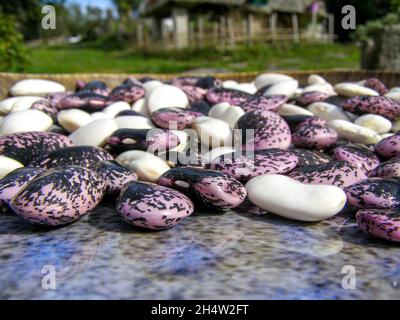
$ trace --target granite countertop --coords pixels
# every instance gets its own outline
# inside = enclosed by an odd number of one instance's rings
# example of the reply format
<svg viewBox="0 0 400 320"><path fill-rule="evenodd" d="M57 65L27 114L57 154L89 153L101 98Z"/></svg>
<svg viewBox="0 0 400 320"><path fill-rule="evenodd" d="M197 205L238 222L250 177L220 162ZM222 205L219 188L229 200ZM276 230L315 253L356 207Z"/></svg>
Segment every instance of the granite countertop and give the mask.
<svg viewBox="0 0 400 320"><path fill-rule="evenodd" d="M298 223L268 214L259 214L229 211L223 214L197 213L189 217L173 229L160 232L149 232L137 230L120 219L111 202L97 208L89 215L74 224L60 228L48 230L30 226L11 213L0 214L0 298L5 299L338 299L400 299L400 252L398 244L373 239L357 229L352 214L341 214L329 220L315 224ZM42 288L43 268L46 264L52 266L56 272L56 290L46 290ZM342 288L342 268L347 265L354 267L356 272L356 289L346 289Z"/></svg>

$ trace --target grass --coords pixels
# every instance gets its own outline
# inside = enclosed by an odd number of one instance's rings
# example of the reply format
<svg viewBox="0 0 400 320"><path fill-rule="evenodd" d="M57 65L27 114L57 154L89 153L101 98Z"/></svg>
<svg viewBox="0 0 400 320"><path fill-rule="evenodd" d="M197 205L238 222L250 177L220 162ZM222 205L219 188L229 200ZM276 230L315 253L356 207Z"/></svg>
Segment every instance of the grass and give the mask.
<svg viewBox="0 0 400 320"><path fill-rule="evenodd" d="M31 55L31 63L22 71L30 73L74 73L93 72L116 73L120 72L131 73L168 73L181 72L202 69L220 71L231 71L238 72L242 71L283 70L331 69L338 68L355 69L359 68L360 53L357 47L353 45L333 44L289 44L277 46L265 45L258 45L250 47L240 47L224 50L212 48L200 49L189 49L178 51L141 51L129 49L106 49L90 44L80 44L78 45L44 46L30 49Z"/></svg>

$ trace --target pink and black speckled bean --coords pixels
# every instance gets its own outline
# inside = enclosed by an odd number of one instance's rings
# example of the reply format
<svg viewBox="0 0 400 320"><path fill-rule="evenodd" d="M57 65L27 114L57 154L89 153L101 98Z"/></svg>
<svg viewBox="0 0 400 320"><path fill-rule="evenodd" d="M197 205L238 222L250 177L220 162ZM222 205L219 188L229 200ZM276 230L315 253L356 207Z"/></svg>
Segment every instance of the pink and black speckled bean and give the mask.
<svg viewBox="0 0 400 320"><path fill-rule="evenodd" d="M216 78L211 76L206 76L204 77L200 77L196 83L195 86L205 89L212 89L210 88L221 86L222 82L222 80Z"/></svg>
<svg viewBox="0 0 400 320"><path fill-rule="evenodd" d="M95 167L98 161L113 160L113 157L106 151L102 149L97 147L87 146L75 146L56 150L49 153L41 157L34 158L29 164L29 167L36 167L49 169L59 167L65 167L73 165L91 169Z"/></svg>
<svg viewBox="0 0 400 320"><path fill-rule="evenodd" d="M291 171L287 176L306 184L316 184L333 185L342 188L352 185L367 178L365 171L355 165L345 161L332 161L325 164L299 167Z"/></svg>
<svg viewBox="0 0 400 320"><path fill-rule="evenodd" d="M43 173L45 169L37 168L27 168L23 167L25 168L20 168L13 171L0 180L0 203L2 207L8 206L12 198L32 180L39 174Z"/></svg>
<svg viewBox="0 0 400 320"><path fill-rule="evenodd" d="M371 177L379 177L383 178L396 177L400 177L400 159L398 158L394 158L392 159L382 163L374 168L375 169L371 171L370 176Z"/></svg>
<svg viewBox="0 0 400 320"><path fill-rule="evenodd" d="M364 85L364 86L372 89L379 93L381 95L383 95L389 92L388 88L378 79L376 78L369 78L365 80Z"/></svg>
<svg viewBox="0 0 400 320"><path fill-rule="evenodd" d="M255 96L251 97L246 101L240 105L239 106L246 112L254 111L255 110L264 111L264 110L276 112L282 105L288 101L288 97L283 95L275 95L271 96Z"/></svg>
<svg viewBox="0 0 400 320"><path fill-rule="evenodd" d="M113 195L121 191L124 186L129 182L136 181L138 177L136 173L114 161L99 161L94 169L103 179L105 183L105 193Z"/></svg>
<svg viewBox="0 0 400 320"><path fill-rule="evenodd" d="M396 210L374 209L364 209L358 211L356 215L356 221L359 229L375 237L384 239L396 242L400 242L400 211Z"/></svg>
<svg viewBox="0 0 400 320"><path fill-rule="evenodd" d="M186 95L187 96L190 103L193 103L197 101L201 101L204 100L207 92L207 90L196 86L189 86L188 85L180 87L181 89Z"/></svg>
<svg viewBox="0 0 400 320"><path fill-rule="evenodd" d="M400 155L400 130L393 135L384 139L383 139L376 144L374 149L377 154L385 158L391 158Z"/></svg>
<svg viewBox="0 0 400 320"><path fill-rule="evenodd" d="M60 100L58 104L58 109L61 110L76 108L84 110L90 112L96 112L102 110L113 101L109 99L110 98L92 92L88 92L82 91L67 96Z"/></svg>
<svg viewBox="0 0 400 320"><path fill-rule="evenodd" d="M244 200L247 194L245 187L236 179L224 173L212 170L207 170L191 167L180 167L167 170L158 180L158 184L178 190L186 194L196 202L205 207L223 209L238 207Z"/></svg>
<svg viewBox="0 0 400 320"><path fill-rule="evenodd" d="M175 86L181 88L184 86L196 86L197 83L199 79L199 77L195 76L185 76L181 77L176 77L172 79L171 83Z"/></svg>
<svg viewBox="0 0 400 320"><path fill-rule="evenodd" d="M309 119L314 118L314 116L306 115L283 115L281 116L289 126L289 127L292 133L298 130L302 124L305 125L306 123L305 121ZM310 124L314 124L312 123L308 123L307 125ZM319 123L314 123L317 124Z"/></svg>
<svg viewBox="0 0 400 320"><path fill-rule="evenodd" d="M378 166L381 162L374 152L365 147L361 145L344 145L336 147L333 151L333 155L336 160L343 160L354 164L363 169L368 173Z"/></svg>
<svg viewBox="0 0 400 320"><path fill-rule="evenodd" d="M107 144L114 153L118 154L130 150L145 150L153 153L156 152L166 151L175 147L180 143L179 137L171 131L162 129L119 129L111 134L107 140Z"/></svg>
<svg viewBox="0 0 400 320"><path fill-rule="evenodd" d="M102 81L94 80L85 84L79 91L86 92L91 92L104 96L108 96L110 92L110 91L107 87L107 85Z"/></svg>
<svg viewBox="0 0 400 320"><path fill-rule="evenodd" d="M315 91L313 92L307 92L302 94L296 101L298 105L305 107L315 102L318 102L323 101L330 96L328 94L324 92Z"/></svg>
<svg viewBox="0 0 400 320"><path fill-rule="evenodd" d="M316 116L310 116L299 123L298 127L314 125L323 126L327 126L328 124L328 122L324 119L320 117Z"/></svg>
<svg viewBox="0 0 400 320"><path fill-rule="evenodd" d="M54 122L57 122L57 117L58 109L48 100L43 99L37 101L32 104L31 109L38 110L43 112L52 118Z"/></svg>
<svg viewBox="0 0 400 320"><path fill-rule="evenodd" d="M126 83L114 88L111 92L109 96L113 101L124 101L128 103L133 103L138 100L144 97L145 95L145 89L139 84L141 83Z"/></svg>
<svg viewBox="0 0 400 320"><path fill-rule="evenodd" d="M330 156L324 153L318 151L306 149L299 148L295 148L290 150L293 153L298 157L298 167L311 166L323 164L330 162L332 159Z"/></svg>
<svg viewBox="0 0 400 320"><path fill-rule="evenodd" d="M165 108L155 111L152 115L152 120L157 126L161 128L168 129L172 126L176 126L176 128L171 127L171 129L175 129L182 130L191 126L197 117L204 116L201 112L178 108Z"/></svg>
<svg viewBox="0 0 400 320"><path fill-rule="evenodd" d="M139 116L147 118L148 117L144 114L140 112L132 110L123 110L119 112L115 115L115 118L123 116Z"/></svg>
<svg viewBox="0 0 400 320"><path fill-rule="evenodd" d="M346 193L349 204L355 208L366 209L388 209L395 208L400 206L400 179L395 177L393 178L369 178L351 185L344 189Z"/></svg>
<svg viewBox="0 0 400 320"><path fill-rule="evenodd" d="M342 108L348 111L358 113L368 113L377 114L385 117L391 120L395 120L396 118L400 117L400 104L394 100L387 97L381 96L358 96L352 98L345 101L341 104Z"/></svg>
<svg viewBox="0 0 400 320"><path fill-rule="evenodd" d="M237 121L236 126L237 129L241 129L243 149L246 150L259 150L271 148L288 149L291 143L291 133L288 124L278 114L268 111L252 111L246 113ZM247 129L254 130L254 137L249 139L246 131Z"/></svg>
<svg viewBox="0 0 400 320"><path fill-rule="evenodd" d="M74 146L72 142L68 137L57 133L45 132L24 132L20 133L16 133L0 137L0 154L17 160L27 166L34 158L43 156L49 152L66 147Z"/></svg>
<svg viewBox="0 0 400 320"><path fill-rule="evenodd" d="M10 208L17 214L30 223L51 226L63 225L77 220L94 208L99 204L102 199L104 192L104 180L96 173L84 168L76 166L71 166L67 168L57 168L49 170L37 176L20 191L10 202Z"/></svg>
<svg viewBox="0 0 400 320"><path fill-rule="evenodd" d="M209 89L206 95L206 98L209 103L213 105L225 102L236 106L240 106L247 101L254 97L254 95L238 90L219 87Z"/></svg>
<svg viewBox="0 0 400 320"><path fill-rule="evenodd" d="M52 93L45 96L45 99L49 100L51 104L52 105L56 108L58 109L59 104L62 99L68 96L73 94L73 92L69 91L64 92Z"/></svg>
<svg viewBox="0 0 400 320"><path fill-rule="evenodd" d="M209 112L211 108L210 104L206 101L197 101L193 103L192 102L190 110L193 112L197 112L202 114L208 116Z"/></svg>
<svg viewBox="0 0 400 320"><path fill-rule="evenodd" d="M292 134L292 143L297 147L307 148L319 150L323 150L328 149L332 147L336 144L338 137L337 132L333 129L327 126L315 125L307 125L305 126L301 126L296 132Z"/></svg>
<svg viewBox="0 0 400 320"><path fill-rule="evenodd" d="M194 206L190 199L180 192L169 188L150 183L138 182L133 182L126 185L123 189L118 199L116 208L125 221L137 227L154 230L161 230L173 227L193 212Z"/></svg>
<svg viewBox="0 0 400 320"><path fill-rule="evenodd" d="M277 149L268 149L255 151L254 153L249 155L243 154L234 154L236 153L225 154L213 160L210 167L211 169L223 172L232 176L241 181L246 181L254 177L265 174L281 174L286 173L295 168L298 163L298 159L296 155L289 151Z"/></svg>

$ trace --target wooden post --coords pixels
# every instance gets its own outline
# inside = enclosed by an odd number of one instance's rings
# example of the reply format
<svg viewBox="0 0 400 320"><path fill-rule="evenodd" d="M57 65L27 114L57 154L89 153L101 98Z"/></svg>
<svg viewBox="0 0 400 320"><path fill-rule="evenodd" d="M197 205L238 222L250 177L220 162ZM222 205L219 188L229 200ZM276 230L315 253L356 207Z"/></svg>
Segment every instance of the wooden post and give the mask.
<svg viewBox="0 0 400 320"><path fill-rule="evenodd" d="M161 20L161 42L164 47L168 46L169 43L168 38L168 33L165 25L165 21L163 20Z"/></svg>
<svg viewBox="0 0 400 320"><path fill-rule="evenodd" d="M143 21L141 20L139 20L137 26L137 44L141 49L144 45L144 34Z"/></svg>
<svg viewBox="0 0 400 320"><path fill-rule="evenodd" d="M329 36L329 40L330 42L334 42L335 38L334 40L334 16L333 14L329 14L328 16L329 22L328 21L329 25L328 30Z"/></svg>
<svg viewBox="0 0 400 320"><path fill-rule="evenodd" d="M175 8L172 10L172 14L174 23L174 32L175 44L177 48L183 48L188 46L189 38L188 40L189 28L189 18L187 10L179 8Z"/></svg>
<svg viewBox="0 0 400 320"><path fill-rule="evenodd" d="M292 14L292 18L293 36L294 42L297 43L300 41L299 34L299 32L298 17L296 13L294 13Z"/></svg>
<svg viewBox="0 0 400 320"><path fill-rule="evenodd" d="M248 14L247 19L247 39L248 45L250 45L250 47L253 43L254 33L254 18L252 14Z"/></svg>
<svg viewBox="0 0 400 320"><path fill-rule="evenodd" d="M272 38L273 41L276 41L276 30L278 19L277 13L275 12L271 14L270 19L270 26Z"/></svg>
<svg viewBox="0 0 400 320"><path fill-rule="evenodd" d="M220 19L220 37L219 42L224 46L225 46L226 40L226 32L225 28L226 24L226 18L223 16L221 16Z"/></svg>
<svg viewBox="0 0 400 320"><path fill-rule="evenodd" d="M151 32L152 40L156 40L156 41L160 39L161 35L161 20L157 18L153 17L155 18L151 18Z"/></svg>
<svg viewBox="0 0 400 320"><path fill-rule="evenodd" d="M232 17L228 16L227 19L227 25L229 37L229 44L232 48L235 44L235 37L233 23Z"/></svg>
<svg viewBox="0 0 400 320"><path fill-rule="evenodd" d="M213 39L214 45L218 45L219 36L218 35L218 24L219 23L215 22L213 24Z"/></svg>
<svg viewBox="0 0 400 320"><path fill-rule="evenodd" d="M193 46L196 45L194 39L194 25L189 23L189 30L188 34L189 33L188 37L189 39L188 44L189 46Z"/></svg>
<svg viewBox="0 0 400 320"><path fill-rule="evenodd" d="M198 29L198 43L200 47L203 47L204 43L204 23L203 16L199 15L197 19Z"/></svg>

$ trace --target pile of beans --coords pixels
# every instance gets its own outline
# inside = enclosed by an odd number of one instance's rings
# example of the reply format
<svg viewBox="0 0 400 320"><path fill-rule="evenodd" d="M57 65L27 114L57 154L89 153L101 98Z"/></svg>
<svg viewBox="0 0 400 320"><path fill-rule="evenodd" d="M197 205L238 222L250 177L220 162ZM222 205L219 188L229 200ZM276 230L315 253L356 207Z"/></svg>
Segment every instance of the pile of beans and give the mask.
<svg viewBox="0 0 400 320"><path fill-rule="evenodd" d="M247 206L299 221L322 221L346 210L354 213L359 228L373 236L396 242L400 240L400 88L389 89L377 78L332 85L319 75L310 75L307 84L300 86L297 80L284 74L266 73L260 75L250 83L240 83L208 77L182 76L163 83L150 78L128 79L112 90L102 80L87 82L77 81L75 92L67 91L63 85L49 80L30 79L17 82L9 89L10 97L0 102L0 205L5 210L11 210L28 222L48 226L57 226L72 223L91 211L105 199L113 201L123 220L137 227L155 230L169 229L194 212L195 208L215 212Z"/></svg>

